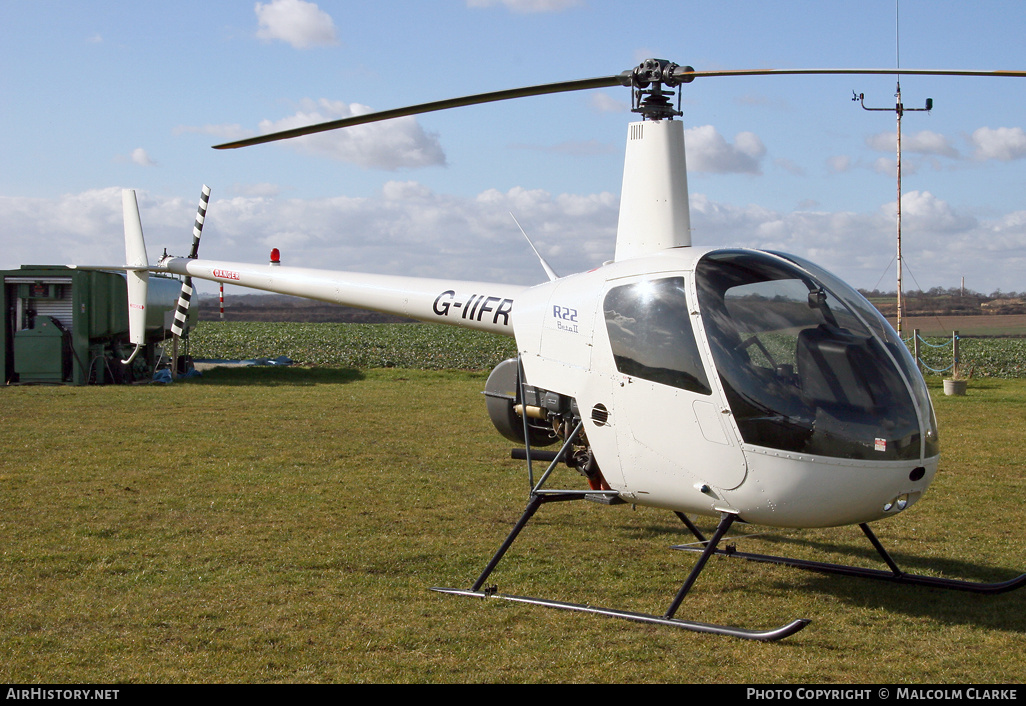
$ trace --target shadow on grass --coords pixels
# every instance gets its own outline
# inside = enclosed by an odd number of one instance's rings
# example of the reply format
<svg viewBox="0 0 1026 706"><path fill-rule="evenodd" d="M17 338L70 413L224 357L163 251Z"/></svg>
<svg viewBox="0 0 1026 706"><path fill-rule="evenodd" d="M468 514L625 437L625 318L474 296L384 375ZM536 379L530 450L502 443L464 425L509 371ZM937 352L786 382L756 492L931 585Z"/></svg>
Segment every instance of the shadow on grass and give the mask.
<svg viewBox="0 0 1026 706"><path fill-rule="evenodd" d="M200 376L183 380L189 384L210 385L241 386L298 386L322 384L343 384L363 380L365 376L361 370L345 368L322 368L258 366L241 366L235 367L223 366L209 369Z"/></svg>
<svg viewBox="0 0 1026 706"><path fill-rule="evenodd" d="M971 581L988 582L1002 581L1016 577L1026 570L1026 566L1010 568L987 566L955 558L942 559L905 554L900 551L900 543L883 542L888 552L903 572L912 574L921 573ZM780 545L796 545L814 549L821 555L816 560L838 563L850 563L852 559L863 559L858 564L873 568L888 570L880 556L857 527L843 540L835 542L812 539L800 536L760 535L759 540Z"/></svg>
<svg viewBox="0 0 1026 706"><path fill-rule="evenodd" d="M851 605L928 618L949 624L963 624L1026 633L1026 588L1000 594L986 595L957 590L899 584L884 580L847 577L782 566L789 574L780 574L779 582L797 590L806 590L829 594ZM789 556L788 546L799 546L816 550L818 557L801 551L801 558L840 564L849 564L887 571L888 567L861 533L850 535L838 542L818 540L799 536L782 536L755 532L750 540L777 546L768 550L738 545L738 550ZM1000 582L1015 578L1025 571L1026 567L1004 567L988 566L957 558L937 559L904 554L884 541L886 548L900 569L907 574L923 574L976 582ZM725 543L745 540L744 536L736 535ZM854 546L860 539L866 546ZM740 557L732 561L746 561Z"/></svg>

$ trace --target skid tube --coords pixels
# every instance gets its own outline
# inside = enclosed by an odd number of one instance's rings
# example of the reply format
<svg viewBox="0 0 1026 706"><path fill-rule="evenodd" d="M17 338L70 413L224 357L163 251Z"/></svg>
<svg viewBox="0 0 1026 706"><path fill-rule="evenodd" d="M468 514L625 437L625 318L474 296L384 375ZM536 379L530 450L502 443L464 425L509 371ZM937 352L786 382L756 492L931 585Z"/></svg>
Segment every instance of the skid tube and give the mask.
<svg viewBox="0 0 1026 706"><path fill-rule="evenodd" d="M544 599L498 593L496 587L484 587L485 582L530 519L544 503L586 499L586 494L563 491L540 491L536 490L523 514L470 590L436 587L431 590L454 595L494 598L558 609L601 615L638 622L678 628L695 632L708 633L759 641L775 641L789 636L803 629L810 621L800 619L774 629L766 630L753 630L721 625L681 620L674 618L674 614L709 559L716 551L717 544L736 518L733 514L723 513L717 530L671 603L665 614L661 616Z"/></svg>
<svg viewBox="0 0 1026 706"><path fill-rule="evenodd" d="M1015 590L1026 586L1026 574L1001 582L985 583L912 574L902 571L867 524L862 522L859 526L888 567L889 571L770 555L736 551L732 544L723 549L715 549L714 554L739 558L755 562L781 565L823 573L888 581L896 583L993 595ZM683 521L702 544L706 544L706 539L687 518L678 513L678 517ZM672 548L687 551L704 552L709 549L691 545L680 545Z"/></svg>

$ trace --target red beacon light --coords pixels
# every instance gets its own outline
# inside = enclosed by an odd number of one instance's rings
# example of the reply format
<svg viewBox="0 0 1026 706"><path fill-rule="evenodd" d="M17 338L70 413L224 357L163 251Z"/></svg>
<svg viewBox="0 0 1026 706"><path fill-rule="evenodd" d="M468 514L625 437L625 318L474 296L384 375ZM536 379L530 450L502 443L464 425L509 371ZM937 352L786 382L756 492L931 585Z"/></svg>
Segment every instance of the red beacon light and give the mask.
<svg viewBox="0 0 1026 706"><path fill-rule="evenodd" d="M280 265L280 251L276 248L272 248L270 255L270 265Z"/></svg>

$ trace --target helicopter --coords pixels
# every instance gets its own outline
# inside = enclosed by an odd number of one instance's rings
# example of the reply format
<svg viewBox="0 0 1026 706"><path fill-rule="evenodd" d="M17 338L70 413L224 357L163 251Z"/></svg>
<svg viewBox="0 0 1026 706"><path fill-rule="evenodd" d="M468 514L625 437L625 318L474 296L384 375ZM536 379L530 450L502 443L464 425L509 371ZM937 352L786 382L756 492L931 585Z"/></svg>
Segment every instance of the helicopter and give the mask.
<svg viewBox="0 0 1026 706"><path fill-rule="evenodd" d="M531 286L332 271L282 265L274 252L268 265L198 259L199 238L209 192L205 187L189 257L164 256L149 266L135 193L125 190L123 199L132 342L141 347L148 272L173 273L184 278L179 314L188 310L192 279L208 280L390 313L426 322L476 329L516 338L518 357L501 362L489 375L484 391L488 414L498 433L519 445L512 454L526 461L531 488L526 509L469 589L435 587L442 593L507 600L759 641L779 640L806 628L806 618L770 629L751 629L679 619L675 613L714 554L895 583L994 594L1026 586L1026 573L1004 582L984 583L906 573L894 561L868 524L900 514L922 499L939 467L939 430L926 384L908 349L884 317L848 283L800 256L750 248L692 247L681 101L684 86L701 77L793 74L879 74L1025 77L1025 72L887 69L776 69L704 71L652 58L620 74L473 95L351 117L217 145L216 149L235 149L388 119L529 96L619 86L631 89L631 108L641 119L629 124L614 259L590 271L561 277L538 255L548 281ZM672 511L698 542L680 547L700 554L664 614L646 614L502 593L486 582L538 510L545 504L583 500L609 505L634 504ZM734 522L779 528L818 528L858 525L887 567L874 569L742 552L721 543ZM588 487L550 488L553 472L562 464L578 472ZM693 515L717 518L715 533L707 538L690 519ZM533 462L548 464L536 479Z"/></svg>

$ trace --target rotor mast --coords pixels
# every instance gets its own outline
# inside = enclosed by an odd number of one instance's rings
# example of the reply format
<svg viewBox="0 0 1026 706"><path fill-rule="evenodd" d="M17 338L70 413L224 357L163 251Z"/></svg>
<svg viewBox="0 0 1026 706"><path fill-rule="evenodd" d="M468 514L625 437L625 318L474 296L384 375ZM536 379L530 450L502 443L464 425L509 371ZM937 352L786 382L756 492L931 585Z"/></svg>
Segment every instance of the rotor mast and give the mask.
<svg viewBox="0 0 1026 706"><path fill-rule="evenodd" d="M632 111L640 114L644 120L628 124L627 142L615 252L615 261L651 254L664 249L691 246L690 224L683 124L673 118L680 116L680 94L670 89L694 80L693 69L662 60L649 59L625 75L632 87ZM675 108L672 100L675 95L677 99Z"/></svg>

